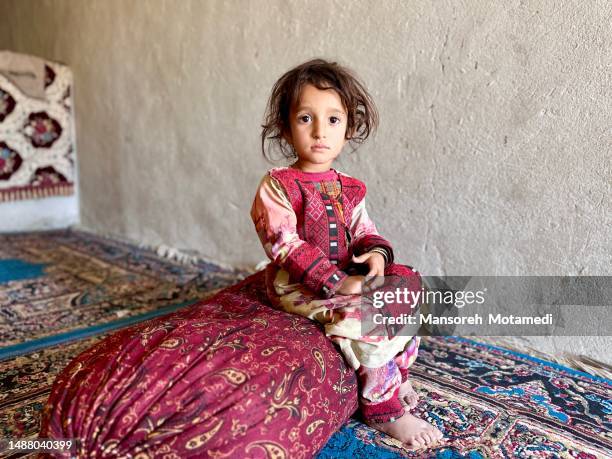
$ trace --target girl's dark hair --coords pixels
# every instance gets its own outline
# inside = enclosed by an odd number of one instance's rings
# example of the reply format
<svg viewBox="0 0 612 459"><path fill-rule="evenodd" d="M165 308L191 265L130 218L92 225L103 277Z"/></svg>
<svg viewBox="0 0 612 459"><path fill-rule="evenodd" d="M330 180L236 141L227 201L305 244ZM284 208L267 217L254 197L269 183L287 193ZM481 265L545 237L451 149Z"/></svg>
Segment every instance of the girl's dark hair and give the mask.
<svg viewBox="0 0 612 459"><path fill-rule="evenodd" d="M340 97L343 104L347 111L347 124L346 137L352 144L354 150L374 132L378 124L378 112L372 99L365 87L350 70L333 62L328 62L322 59L315 59L304 63L288 71L275 83L268 101L261 135L262 153L266 159L271 160L270 151L266 151L266 140L269 140L269 147L277 146L284 158L291 158L295 157L293 150L286 140L284 136L290 129L289 118L291 108L298 103L301 90L304 85L310 84L321 90L326 89L334 89Z"/></svg>

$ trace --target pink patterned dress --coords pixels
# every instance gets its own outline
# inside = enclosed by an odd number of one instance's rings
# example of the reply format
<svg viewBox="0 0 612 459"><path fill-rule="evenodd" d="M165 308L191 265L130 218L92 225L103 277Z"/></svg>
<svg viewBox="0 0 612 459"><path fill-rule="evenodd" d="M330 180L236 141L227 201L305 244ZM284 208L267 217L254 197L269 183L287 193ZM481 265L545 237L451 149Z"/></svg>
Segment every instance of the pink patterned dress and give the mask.
<svg viewBox="0 0 612 459"><path fill-rule="evenodd" d="M398 397L399 385L407 378L408 367L416 360L420 338L416 336L364 336L362 332L361 311L362 295L340 295L335 293L346 277L359 272L360 266L352 263L352 257L374 250L382 254L386 260L385 276L400 276L411 289L421 289L420 275L411 268L393 263L393 250L389 242L380 235L367 213L365 204L366 188L361 181L332 169L321 173L309 173L289 167L272 169L261 181L251 209L251 216L265 251L271 262L266 269L266 281L268 296L272 305L287 312L307 317L322 324L326 334L340 349L347 361L357 372L360 384L360 404L364 417L375 422L385 422L401 416L404 411Z"/></svg>

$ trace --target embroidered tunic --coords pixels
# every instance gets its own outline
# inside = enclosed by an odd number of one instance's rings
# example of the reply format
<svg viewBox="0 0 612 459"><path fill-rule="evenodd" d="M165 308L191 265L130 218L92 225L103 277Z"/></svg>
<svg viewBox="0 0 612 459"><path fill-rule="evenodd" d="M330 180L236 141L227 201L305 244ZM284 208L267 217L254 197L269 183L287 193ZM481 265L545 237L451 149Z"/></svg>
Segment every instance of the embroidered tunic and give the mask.
<svg viewBox="0 0 612 459"><path fill-rule="evenodd" d="M271 170L262 180L253 203L251 214L258 234L267 255L273 262L269 271L279 268L286 270L293 282L299 282L321 297L330 298L348 275L342 270L348 267L353 255L360 255L376 247L382 248L388 263L393 262L393 252L390 243L380 236L366 211L365 202L366 187L361 181L331 169L322 173L307 173L291 168L277 168Z"/></svg>

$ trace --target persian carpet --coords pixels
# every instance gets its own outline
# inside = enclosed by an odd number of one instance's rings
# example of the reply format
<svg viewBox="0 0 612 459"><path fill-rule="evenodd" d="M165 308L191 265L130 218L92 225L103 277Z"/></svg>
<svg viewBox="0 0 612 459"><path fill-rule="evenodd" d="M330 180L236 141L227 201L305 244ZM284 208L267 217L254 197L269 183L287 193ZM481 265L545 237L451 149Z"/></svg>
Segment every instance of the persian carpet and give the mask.
<svg viewBox="0 0 612 459"><path fill-rule="evenodd" d="M456 337L429 337L423 339L417 361L411 368L411 381L420 398L419 404L412 413L437 426L448 439L445 445L428 451L404 451L398 442L372 429L356 420L352 420L333 436L319 455L320 459L345 457L410 458L550 458L577 458L584 459L612 457L612 381L596 377L549 362L494 346Z"/></svg>
<svg viewBox="0 0 612 459"><path fill-rule="evenodd" d="M203 261L193 264L180 264L158 256L154 252L125 243L74 230L0 235L0 437L26 439L36 437L39 430L40 413L56 376L73 358L105 337L107 332L165 314L213 295L217 291L244 278L245 272L223 268Z"/></svg>
<svg viewBox="0 0 612 459"><path fill-rule="evenodd" d="M244 273L227 269L205 262L189 265L182 265L160 257L151 251L137 248L128 244L82 232L71 230L0 235L0 359L40 342L42 347L52 344L50 337L66 336L67 340L87 327L98 327L93 331L100 332L101 325L114 323L121 319L127 325L131 321L158 315L210 296L220 288L236 282Z"/></svg>
<svg viewBox="0 0 612 459"><path fill-rule="evenodd" d="M91 346L103 339L107 335L101 335L70 343L53 346L39 351L9 359L0 362L0 437L24 439L36 437L39 431L40 415L49 395L53 381L62 369L67 366L72 359Z"/></svg>

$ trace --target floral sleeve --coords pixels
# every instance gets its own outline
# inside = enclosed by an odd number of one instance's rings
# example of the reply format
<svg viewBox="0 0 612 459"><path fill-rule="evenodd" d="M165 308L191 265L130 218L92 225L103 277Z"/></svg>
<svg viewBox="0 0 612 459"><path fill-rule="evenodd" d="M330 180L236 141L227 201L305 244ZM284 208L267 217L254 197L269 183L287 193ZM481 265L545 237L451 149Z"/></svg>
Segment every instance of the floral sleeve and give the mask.
<svg viewBox="0 0 612 459"><path fill-rule="evenodd" d="M333 265L320 249L299 238L297 230L297 217L281 185L272 176L266 175L260 184L251 209L251 216L260 240L267 255L276 265L288 271L292 279L301 283L311 290L328 298L332 296L347 276L346 274Z"/></svg>
<svg viewBox="0 0 612 459"><path fill-rule="evenodd" d="M369 217L366 209L365 196L353 210L352 215L350 231L351 232L353 253L358 256L364 253L368 252L377 247L384 249L387 254L386 260L387 264L393 263L393 250L391 244L379 234L374 223Z"/></svg>

